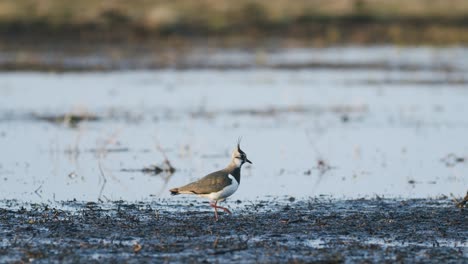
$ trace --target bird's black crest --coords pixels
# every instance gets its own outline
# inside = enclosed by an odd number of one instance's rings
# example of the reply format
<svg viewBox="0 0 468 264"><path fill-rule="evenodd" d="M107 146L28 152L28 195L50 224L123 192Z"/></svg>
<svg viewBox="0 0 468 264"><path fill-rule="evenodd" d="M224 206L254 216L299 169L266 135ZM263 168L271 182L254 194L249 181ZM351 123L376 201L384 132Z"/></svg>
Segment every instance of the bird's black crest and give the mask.
<svg viewBox="0 0 468 264"><path fill-rule="evenodd" d="M240 148L240 144L242 137L239 137L238 140L237 145L237 149L239 153L244 154L244 153Z"/></svg>

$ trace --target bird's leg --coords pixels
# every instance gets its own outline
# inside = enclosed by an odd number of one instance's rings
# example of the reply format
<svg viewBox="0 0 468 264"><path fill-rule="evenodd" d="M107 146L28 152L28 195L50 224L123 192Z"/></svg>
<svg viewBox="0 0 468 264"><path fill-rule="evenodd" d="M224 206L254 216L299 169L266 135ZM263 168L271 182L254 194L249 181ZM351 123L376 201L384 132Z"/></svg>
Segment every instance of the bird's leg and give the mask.
<svg viewBox="0 0 468 264"><path fill-rule="evenodd" d="M215 208L215 210L218 208L223 210L223 211L227 213L232 214L229 209L225 208L226 207L217 206L217 200L214 205L215 206L211 206Z"/></svg>
<svg viewBox="0 0 468 264"><path fill-rule="evenodd" d="M217 204L217 201L215 201L214 205L211 201L210 204L210 206L214 208L215 216L215 221L218 221L217 207L218 208L216 204Z"/></svg>

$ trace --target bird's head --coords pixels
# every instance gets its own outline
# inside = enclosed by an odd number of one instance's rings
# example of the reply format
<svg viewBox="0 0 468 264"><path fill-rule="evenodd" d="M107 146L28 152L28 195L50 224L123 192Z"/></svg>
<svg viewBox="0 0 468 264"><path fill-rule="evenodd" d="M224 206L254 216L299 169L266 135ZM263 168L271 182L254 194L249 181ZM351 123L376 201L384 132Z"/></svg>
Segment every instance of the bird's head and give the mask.
<svg viewBox="0 0 468 264"><path fill-rule="evenodd" d="M240 149L240 138L237 144L237 147L233 150L232 155L232 160L237 167L241 167L245 162L252 164L252 162L248 159L246 153Z"/></svg>

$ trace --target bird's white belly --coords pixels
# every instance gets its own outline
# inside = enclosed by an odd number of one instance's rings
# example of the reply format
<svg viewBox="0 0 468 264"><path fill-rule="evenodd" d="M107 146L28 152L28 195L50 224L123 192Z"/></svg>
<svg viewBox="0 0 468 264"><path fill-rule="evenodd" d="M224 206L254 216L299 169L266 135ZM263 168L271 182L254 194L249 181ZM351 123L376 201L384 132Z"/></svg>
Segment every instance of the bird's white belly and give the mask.
<svg viewBox="0 0 468 264"><path fill-rule="evenodd" d="M228 197L232 195L238 188L239 184L235 178L231 175L228 175L228 177L232 180L231 185L226 186L225 188L220 191L214 193L202 195L207 198L208 198L213 201L223 200Z"/></svg>

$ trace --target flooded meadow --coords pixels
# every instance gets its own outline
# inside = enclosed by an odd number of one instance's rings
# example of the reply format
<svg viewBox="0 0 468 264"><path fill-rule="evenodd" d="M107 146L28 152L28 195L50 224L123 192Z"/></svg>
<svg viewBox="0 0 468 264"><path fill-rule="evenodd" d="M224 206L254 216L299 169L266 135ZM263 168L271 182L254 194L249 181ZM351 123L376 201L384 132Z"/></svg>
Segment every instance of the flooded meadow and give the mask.
<svg viewBox="0 0 468 264"><path fill-rule="evenodd" d="M460 199L468 190L468 49L459 47L419 48L389 46L361 47L350 46L318 49L287 49L259 51L236 49L201 51L185 54L168 65L152 58L115 62L104 58L49 58L50 63L59 63L65 71L5 71L0 73L0 191L3 236L0 261L37 259L73 262L79 259L135 262L145 260L207 262L248 260L252 262L287 261L317 261L352 262L367 259L375 261L447 261L462 262L468 258L466 210L457 208L451 199ZM171 197L168 190L199 178L226 165L240 136L242 148L253 163L243 167L240 188L226 203L233 211L233 216L221 215L220 224L213 223L211 210L204 201L184 196ZM33 247L26 257L18 248ZM195 219L192 228L181 230L191 219ZM266 227L280 225L281 234ZM29 232L39 239L30 242ZM74 247L81 251L66 255ZM113 239L111 233L125 236ZM3 53L0 63L9 57ZM350 224L339 229L340 222Z"/></svg>
<svg viewBox="0 0 468 264"><path fill-rule="evenodd" d="M264 59L269 67L246 67L253 54L239 51L214 54L206 60L207 69L178 69L67 73L31 72L3 72L0 78L0 140L2 145L0 171L2 181L0 198L39 202L77 199L82 201L113 200L137 200L169 197L168 188L200 177L227 164L229 156L239 137L243 137L242 145L254 164L244 167L241 187L233 199L252 199L273 196L305 197L327 195L339 198L382 197L421 198L453 194L462 195L466 191L468 147L465 138L468 133L467 74L468 49L410 49L387 47L374 49L342 48L318 50L285 50ZM153 166L164 167L166 158L175 169L175 173L142 173L143 169ZM245 67L217 69L220 64Z"/></svg>

